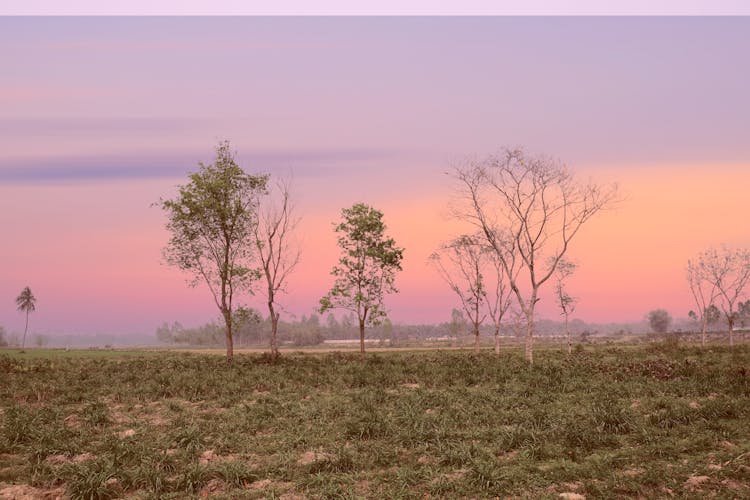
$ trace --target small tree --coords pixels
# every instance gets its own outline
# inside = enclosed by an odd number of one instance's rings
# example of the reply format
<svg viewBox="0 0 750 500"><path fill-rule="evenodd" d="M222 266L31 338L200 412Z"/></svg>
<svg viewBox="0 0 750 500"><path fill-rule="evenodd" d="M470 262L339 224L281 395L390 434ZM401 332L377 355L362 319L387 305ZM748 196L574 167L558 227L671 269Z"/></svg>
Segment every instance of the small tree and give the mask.
<svg viewBox="0 0 750 500"><path fill-rule="evenodd" d="M559 260L556 270L555 296L557 304L561 311L561 313L564 317L564 327L568 350L568 355L572 355L572 344L569 326L569 316L575 309L577 299L569 294L565 287L565 281L576 271L577 264L564 258Z"/></svg>
<svg viewBox="0 0 750 500"><path fill-rule="evenodd" d="M334 267L331 273L336 279L332 288L320 301L320 312L323 313L333 308L344 308L356 314L359 322L360 346L361 353L365 353L365 325L376 325L387 316L383 302L385 294L398 292L394 285L396 272L401 270L401 261L403 257L403 249L398 247L393 239L385 236L386 227L382 220L383 213L363 203L342 210L342 222L334 226L335 230L339 235L338 244L342 252L338 265Z"/></svg>
<svg viewBox="0 0 750 500"><path fill-rule="evenodd" d="M750 279L750 251L743 249L731 249L723 246L720 250L710 249L701 253L698 259L701 271L709 283L717 288L717 300L727 322L730 346L734 345L733 333L735 322L737 318L737 303L745 293Z"/></svg>
<svg viewBox="0 0 750 500"><path fill-rule="evenodd" d="M260 195L265 191L267 176L263 175L256 176L247 174L236 162L227 140L217 144L215 161L207 166L199 162L199 171L189 175L189 183L179 187L179 195L173 200L162 200L158 203L167 214L168 220L166 226L172 235L163 253L166 261L191 275L190 285L195 286L202 281L207 285L224 320L227 363L231 363L233 356L232 322L235 297L241 292L252 292L251 285L260 277L255 260L257 247L254 236Z"/></svg>
<svg viewBox="0 0 750 500"><path fill-rule="evenodd" d="M262 200L259 208L258 223L255 227L255 237L262 270L266 285L265 289L268 309L271 323L271 332L270 345L272 358L278 358L279 352L277 332L280 313L277 309L277 298L279 293L284 292L288 277L299 262L300 253L298 248L293 247L291 240L292 233L300 220L293 215L294 210L290 198L290 181L281 180L276 183L270 194L271 196Z"/></svg>
<svg viewBox="0 0 750 500"><path fill-rule="evenodd" d="M463 334L467 324L467 321L462 310L455 308L451 308L451 319L449 323L447 323L448 327L448 332L450 336L456 339Z"/></svg>
<svg viewBox="0 0 750 500"><path fill-rule="evenodd" d="M701 345L705 347L707 326L709 322L709 312L715 307L714 303L719 293L715 282L709 279L708 270L705 263L700 256L697 260L688 260L686 271L686 277L695 303L699 312L698 314L692 311L694 316L700 321L701 327Z"/></svg>
<svg viewBox="0 0 750 500"><path fill-rule="evenodd" d="M652 330L657 333L666 333L668 330L672 322L672 317L666 310L662 309L656 309L649 312L647 316L649 324Z"/></svg>
<svg viewBox="0 0 750 500"><path fill-rule="evenodd" d="M491 269L488 273L488 279L485 288L485 301L489 315L493 323L494 329L494 351L496 355L500 356L500 334L503 318L510 307L512 300L512 292L502 262L493 249L485 247L485 254L491 264ZM516 267L510 271L515 276L520 268ZM505 259L514 265L518 262Z"/></svg>
<svg viewBox="0 0 750 500"><path fill-rule="evenodd" d="M29 316L30 313L35 311L37 298L33 294L30 287L26 286L15 300L18 311L25 312L26 318L25 326L21 348L24 349L26 336L28 330Z"/></svg>
<svg viewBox="0 0 750 500"><path fill-rule="evenodd" d="M540 287L552 277L560 260L565 255L573 239L585 223L616 200L617 186L605 188L592 183L578 183L566 166L545 157L532 157L519 150L506 150L500 154L478 161L472 161L456 171L456 176L463 189L461 195L465 204L454 212L456 216L470 223L483 235L487 243L497 254L526 321L526 336L525 355L528 362L533 364L534 315L539 296ZM520 260L526 278L525 283L521 283L520 274L514 274L515 259Z"/></svg>
<svg viewBox="0 0 750 500"><path fill-rule="evenodd" d="M5 329L1 324L0 327L0 347L7 347L8 345L8 341L6 338L6 333Z"/></svg>
<svg viewBox="0 0 750 500"><path fill-rule="evenodd" d="M479 352L479 343L480 327L486 317L482 306L486 300L486 293L483 273L486 260L483 249L473 237L466 235L462 235L443 245L438 252L433 253L430 257L430 261L443 279L458 297L464 311L470 320L474 337L474 351Z"/></svg>

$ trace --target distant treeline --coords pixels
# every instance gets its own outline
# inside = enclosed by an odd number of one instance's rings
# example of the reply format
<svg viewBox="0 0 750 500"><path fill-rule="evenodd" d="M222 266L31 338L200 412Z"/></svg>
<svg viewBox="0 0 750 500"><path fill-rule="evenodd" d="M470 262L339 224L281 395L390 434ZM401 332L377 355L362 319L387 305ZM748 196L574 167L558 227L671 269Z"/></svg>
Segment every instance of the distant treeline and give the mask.
<svg viewBox="0 0 750 500"><path fill-rule="evenodd" d="M326 341L357 339L359 334L356 317L352 314L338 318L331 313L323 319L317 314L302 315L297 321L280 320L278 333L280 343L288 345L301 346L319 345ZM438 324L393 324L387 320L377 326L367 327L367 339L380 341L391 346L413 342L463 337L471 334L471 327L460 312L455 310L450 321ZM186 327L178 322L162 324L156 331L156 339L162 344L193 346L223 346L225 332L223 323L217 320L197 327ZM597 324L575 319L570 322L571 332L581 340L600 335L622 335L646 333L650 330L647 322ZM270 333L270 321L251 310L244 320L236 323L233 328L236 346L267 346ZM562 335L563 326L561 321L541 320L536 323L536 330L540 336L551 336ZM506 337L521 336L525 333L520 325L508 322L500 334ZM693 331L696 325L688 320L680 320L674 326L674 331ZM491 338L493 334L491 325L484 325L481 330L481 336Z"/></svg>

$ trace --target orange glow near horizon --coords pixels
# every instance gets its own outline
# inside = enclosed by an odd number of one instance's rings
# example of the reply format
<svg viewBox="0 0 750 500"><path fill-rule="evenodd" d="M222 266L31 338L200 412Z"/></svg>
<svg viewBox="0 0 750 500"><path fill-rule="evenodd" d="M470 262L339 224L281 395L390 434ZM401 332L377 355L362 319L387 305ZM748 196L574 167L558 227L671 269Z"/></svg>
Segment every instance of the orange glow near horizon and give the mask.
<svg viewBox="0 0 750 500"><path fill-rule="evenodd" d="M168 236L163 226L163 213L148 204L173 187L175 182L161 180L108 184L1 188L3 226L15 244L4 245L2 293L9 296L29 283L41 299L35 322L54 332L58 323L70 324L72 330L83 329L90 323L115 326L125 318L142 317L141 325L157 325L162 321L179 320L187 324L203 322L216 316L215 306L205 287L188 288L181 273L160 263L160 252ZM686 167L602 168L597 176L618 179L625 201L591 220L573 241L569 255L580 267L569 283L569 291L580 300L573 317L600 322L638 321L652 308L666 308L676 317L684 317L693 306L683 277L686 260L711 245L750 246L750 240L743 232L746 186L750 185L750 167ZM426 261L440 243L466 230L466 226L445 216L449 192L436 191L433 196L401 196L396 188L385 203L370 202L384 212L389 234L405 249L404 268L396 280L400 293L386 298L394 322L445 322L457 301ZM332 282L330 271L339 256L332 224L339 219L340 209L332 211L333 201L321 205L314 197L299 207L303 216L299 237L303 246L302 262L289 282L289 295L281 299L288 312L295 315L310 314ZM559 318L549 294L553 284L547 283L538 308L540 317ZM2 305L3 322L15 329L20 319L7 304ZM13 207L30 202L24 220L12 218ZM248 302L263 311L261 297L248 297Z"/></svg>

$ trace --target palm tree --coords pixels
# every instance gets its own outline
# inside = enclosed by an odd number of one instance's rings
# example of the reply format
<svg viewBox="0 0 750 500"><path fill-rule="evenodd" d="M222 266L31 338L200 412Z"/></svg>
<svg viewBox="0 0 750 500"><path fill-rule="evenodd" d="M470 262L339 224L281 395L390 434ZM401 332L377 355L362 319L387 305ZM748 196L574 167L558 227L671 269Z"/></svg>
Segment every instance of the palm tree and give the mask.
<svg viewBox="0 0 750 500"><path fill-rule="evenodd" d="M26 313L26 324L22 344L22 350L25 346L25 340L28 327L28 323L29 313L35 311L36 299L29 287L27 285L22 291L20 295L16 299L16 304L18 310Z"/></svg>

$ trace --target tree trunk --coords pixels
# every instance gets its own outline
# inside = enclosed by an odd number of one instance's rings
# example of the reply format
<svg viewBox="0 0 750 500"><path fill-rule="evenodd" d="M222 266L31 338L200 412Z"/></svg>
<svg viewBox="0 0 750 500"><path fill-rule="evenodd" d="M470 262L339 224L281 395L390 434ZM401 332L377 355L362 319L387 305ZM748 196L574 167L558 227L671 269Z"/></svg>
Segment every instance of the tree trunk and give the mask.
<svg viewBox="0 0 750 500"><path fill-rule="evenodd" d="M365 353L365 322L364 318L359 320L360 340L360 353L363 354Z"/></svg>
<svg viewBox="0 0 750 500"><path fill-rule="evenodd" d="M273 301L269 299L268 304L267 302L271 321L271 337L270 341L271 353L271 358L276 359L280 356L278 345L277 333L279 317L279 314L275 312L273 305Z"/></svg>
<svg viewBox="0 0 750 500"><path fill-rule="evenodd" d="M500 339L499 332L500 334L500 329L499 325L496 325L495 328L494 338L495 338L494 350L496 355L499 356L500 354Z"/></svg>
<svg viewBox="0 0 750 500"><path fill-rule="evenodd" d="M226 344L226 360L228 364L231 364L233 360L233 349L232 326L232 321L231 312L225 309L224 314L226 328L225 332Z"/></svg>
<svg viewBox="0 0 750 500"><path fill-rule="evenodd" d="M474 345L474 352L478 354L480 347L480 341L479 334L480 336L479 329L479 325L475 323L474 328L474 338L475 336Z"/></svg>
<svg viewBox="0 0 750 500"><path fill-rule="evenodd" d="M28 324L29 312L27 308L26 313L26 321L24 333L22 341L22 344L21 349L23 350L25 347L25 341L28 328Z"/></svg>
<svg viewBox="0 0 750 500"><path fill-rule="evenodd" d="M734 322L733 317L732 319L730 315L730 319L728 319L729 333L729 343L730 347L734 347L733 330L733 326Z"/></svg>
<svg viewBox="0 0 750 500"><path fill-rule="evenodd" d="M525 358L529 364L533 364L533 345L534 325L533 308L533 304L526 315L527 317L527 332L525 344Z"/></svg>
<svg viewBox="0 0 750 500"><path fill-rule="evenodd" d="M569 329L568 320L568 316L566 312L565 317L565 331L567 339L568 353L569 357L572 353L572 348L571 335Z"/></svg>
<svg viewBox="0 0 750 500"><path fill-rule="evenodd" d="M707 328L705 317L702 322L701 341L701 346L705 348L706 336L706 326Z"/></svg>

